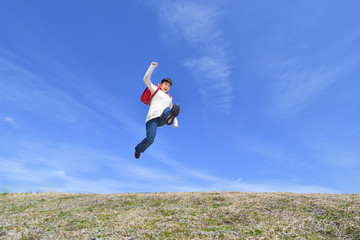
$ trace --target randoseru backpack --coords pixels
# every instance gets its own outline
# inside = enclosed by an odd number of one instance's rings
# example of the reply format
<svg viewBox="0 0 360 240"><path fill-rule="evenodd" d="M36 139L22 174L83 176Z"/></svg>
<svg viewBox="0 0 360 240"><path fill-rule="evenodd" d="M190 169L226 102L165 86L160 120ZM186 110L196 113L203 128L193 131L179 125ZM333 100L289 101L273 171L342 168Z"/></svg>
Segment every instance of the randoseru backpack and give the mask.
<svg viewBox="0 0 360 240"><path fill-rule="evenodd" d="M152 99L159 90L161 88L161 84L160 83L157 87L157 88L153 93L152 95L151 92L149 88L147 87L142 94L140 98L141 101L147 105L150 106L150 103ZM168 93L167 93L169 96L171 98L170 94Z"/></svg>

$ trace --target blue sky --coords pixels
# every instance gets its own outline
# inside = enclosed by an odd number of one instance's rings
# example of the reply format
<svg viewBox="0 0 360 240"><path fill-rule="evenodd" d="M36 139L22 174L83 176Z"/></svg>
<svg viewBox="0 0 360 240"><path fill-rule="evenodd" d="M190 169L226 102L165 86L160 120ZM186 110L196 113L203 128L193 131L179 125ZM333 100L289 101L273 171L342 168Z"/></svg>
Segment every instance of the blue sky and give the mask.
<svg viewBox="0 0 360 240"><path fill-rule="evenodd" d="M48 191L92 193L212 191L360 193L360 67L360 3L356 1L191 1L187 0L161 1L32 1L1 1L0 19L0 192L44 192ZM145 136L145 119L148 107L138 100L145 87L143 77L152 60L159 63L151 78L155 84L165 77L171 77L174 83L170 91L175 103L180 103L179 128L163 127L159 129L155 142L139 159L134 159L134 148Z"/></svg>

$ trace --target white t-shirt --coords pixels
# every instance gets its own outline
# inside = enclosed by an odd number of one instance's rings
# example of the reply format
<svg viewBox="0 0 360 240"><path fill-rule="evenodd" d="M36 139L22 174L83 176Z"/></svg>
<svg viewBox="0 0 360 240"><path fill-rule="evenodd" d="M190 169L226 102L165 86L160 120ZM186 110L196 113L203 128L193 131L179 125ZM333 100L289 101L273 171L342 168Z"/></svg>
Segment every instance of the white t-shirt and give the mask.
<svg viewBox="0 0 360 240"><path fill-rule="evenodd" d="M146 122L155 118L160 117L166 107L172 108L172 98L166 93L164 93L160 88L157 93L154 96L150 104L148 113L146 118ZM155 68L155 66L151 64L146 73L144 77L144 81L145 83L152 93L157 90L157 86L152 83L150 79L151 75ZM174 126L178 126L178 122L176 118L174 120Z"/></svg>

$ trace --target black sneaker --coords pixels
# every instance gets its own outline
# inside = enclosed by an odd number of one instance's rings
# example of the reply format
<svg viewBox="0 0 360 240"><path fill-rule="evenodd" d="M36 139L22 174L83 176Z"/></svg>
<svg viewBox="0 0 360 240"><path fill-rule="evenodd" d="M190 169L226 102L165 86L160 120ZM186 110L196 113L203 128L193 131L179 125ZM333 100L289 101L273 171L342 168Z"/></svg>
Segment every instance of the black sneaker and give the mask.
<svg viewBox="0 0 360 240"><path fill-rule="evenodd" d="M140 157L141 153L138 153L136 150L135 153L135 158L138 159Z"/></svg>
<svg viewBox="0 0 360 240"><path fill-rule="evenodd" d="M171 109L169 117L166 119L166 123L167 125L171 125L174 121L175 117L177 117L180 111L180 106L177 104L175 104Z"/></svg>

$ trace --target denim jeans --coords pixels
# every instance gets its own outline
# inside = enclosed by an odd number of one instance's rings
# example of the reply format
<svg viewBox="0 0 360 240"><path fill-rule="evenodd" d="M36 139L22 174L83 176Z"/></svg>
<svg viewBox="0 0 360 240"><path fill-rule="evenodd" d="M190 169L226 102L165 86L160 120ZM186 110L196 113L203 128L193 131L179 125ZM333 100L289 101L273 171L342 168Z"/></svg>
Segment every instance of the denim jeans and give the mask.
<svg viewBox="0 0 360 240"><path fill-rule="evenodd" d="M161 127L165 125L167 117L170 115L170 108L165 108L165 109L160 117L149 120L146 124L146 138L143 139L135 148L136 152L141 153L143 153L154 141L156 135L157 127Z"/></svg>

